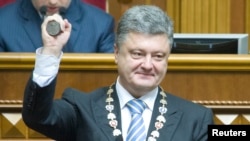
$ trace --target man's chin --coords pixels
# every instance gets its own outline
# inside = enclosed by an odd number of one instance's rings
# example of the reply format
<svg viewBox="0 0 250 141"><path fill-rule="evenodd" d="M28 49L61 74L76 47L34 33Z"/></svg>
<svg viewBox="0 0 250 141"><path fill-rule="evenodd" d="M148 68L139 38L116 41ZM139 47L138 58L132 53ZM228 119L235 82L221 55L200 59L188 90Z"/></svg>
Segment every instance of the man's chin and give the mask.
<svg viewBox="0 0 250 141"><path fill-rule="evenodd" d="M151 83L139 82L138 82L135 84L137 88L142 89L152 89L150 88L154 87L154 83L153 85L151 80Z"/></svg>
<svg viewBox="0 0 250 141"><path fill-rule="evenodd" d="M154 84L155 80L153 77L140 77L135 80L135 81L137 84L141 84L150 85Z"/></svg>

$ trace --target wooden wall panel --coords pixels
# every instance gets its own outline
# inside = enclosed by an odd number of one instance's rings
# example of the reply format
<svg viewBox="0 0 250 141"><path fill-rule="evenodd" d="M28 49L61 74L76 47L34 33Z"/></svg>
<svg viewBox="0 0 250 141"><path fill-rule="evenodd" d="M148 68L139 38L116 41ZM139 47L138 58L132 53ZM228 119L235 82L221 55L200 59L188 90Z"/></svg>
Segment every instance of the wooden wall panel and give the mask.
<svg viewBox="0 0 250 141"><path fill-rule="evenodd" d="M181 3L181 9L180 7L181 13L181 20L180 33L229 33L230 31L230 25L229 21L230 19L230 1L228 0L182 0Z"/></svg>
<svg viewBox="0 0 250 141"><path fill-rule="evenodd" d="M207 101L224 100L232 100L241 101L246 100L250 101L249 93L250 77L250 55L198 55L172 54L169 59L168 72L162 83L162 86L165 90L190 100L203 100ZM109 85L115 81L117 76L116 66L113 59L113 54L75 54L65 53L62 60L60 70L58 77L58 83L55 96L60 97L64 89L69 86L88 92L95 89L97 87L105 86ZM19 103L22 99L24 88L34 66L34 54L32 53L25 54L19 53L0 53L0 81L0 90L1 100L15 100Z"/></svg>
<svg viewBox="0 0 250 141"><path fill-rule="evenodd" d="M246 2L245 14L246 12L245 16L246 20L245 28L248 34L249 32L250 34L250 1L248 0Z"/></svg>
<svg viewBox="0 0 250 141"><path fill-rule="evenodd" d="M245 14L246 10L246 2L248 1L244 0L238 0L236 1L234 0L229 1L231 2L230 9L230 25L231 23L230 32L233 33L244 33L246 31L245 29L246 19L246 15L245 17L246 13Z"/></svg>
<svg viewBox="0 0 250 141"><path fill-rule="evenodd" d="M203 27L203 21L202 17L203 17L205 16L201 14L203 14L202 10L203 12L203 7L204 7L202 2L205 0L201 1L203 0L195 0L193 6L194 4L194 27L193 25L194 30L192 30L196 33L200 33Z"/></svg>
<svg viewBox="0 0 250 141"><path fill-rule="evenodd" d="M250 53L250 1L248 0L246 0L245 16L246 21L244 21L245 25L245 30L246 28L245 33L248 33L249 35L249 39L248 37L249 41L248 39L249 51L249 55Z"/></svg>
<svg viewBox="0 0 250 141"><path fill-rule="evenodd" d="M181 3L181 12L180 17L181 15L181 21L180 32L183 33L187 33L193 30L193 22L192 18L194 14L193 11L194 7L193 6L193 1L195 0L182 0Z"/></svg>
<svg viewBox="0 0 250 141"><path fill-rule="evenodd" d="M217 16L215 20L216 20L217 27L216 29L216 33L230 33L230 21L229 23L230 19L230 1L228 0L218 0L215 2L217 2L215 6L216 6L217 10L216 16L217 14ZM210 19L212 20L215 18L213 17Z"/></svg>
<svg viewBox="0 0 250 141"><path fill-rule="evenodd" d="M124 12L131 7L135 5L145 5L143 4L150 5L154 5L158 6L164 10L165 12L166 8L166 2L167 4L166 0L114 0L110 1L112 0L107 0L107 12L109 13L115 18L116 24L116 26L119 19Z"/></svg>
<svg viewBox="0 0 250 141"><path fill-rule="evenodd" d="M209 10L208 12L210 13L208 17L209 18L208 21L209 19L208 29L207 33L216 33L216 26L217 28L216 19L217 12L216 9L217 11L216 5L216 1L218 0L210 0L209 2L208 0L209 6ZM210 19L215 18L212 20Z"/></svg>
<svg viewBox="0 0 250 141"><path fill-rule="evenodd" d="M158 6L165 11L166 11L167 1L168 0L148 0L148 3L146 4L153 5L157 5Z"/></svg>
<svg viewBox="0 0 250 141"><path fill-rule="evenodd" d="M202 7L200 7L201 9L201 22L200 33L208 33L210 32L209 28L210 26L209 22L210 22L209 18L210 14L210 5L211 5L209 1L205 0L201 1L201 3Z"/></svg>
<svg viewBox="0 0 250 141"><path fill-rule="evenodd" d="M195 71L188 72L182 71L173 71L170 69L162 83L162 87L167 91L186 99L193 100L203 100L207 101L222 100L234 100L239 101L250 100L249 93L249 86L250 74L247 72L227 72ZM117 74L115 70L111 70L107 71L103 70L97 71L99 70L90 71L92 70L73 70L69 71L65 70L61 70L58 77L58 82L56 90L56 97L60 97L63 91L67 87L73 87L80 90L87 92L91 91L98 87L104 86L111 85L116 79ZM3 70L0 73L0 77L2 81L0 82L1 88L0 95L2 100L12 100L21 103L23 96L25 85L29 77L31 70L24 71L21 73L17 71Z"/></svg>
<svg viewBox="0 0 250 141"><path fill-rule="evenodd" d="M180 12L181 14L180 6L181 2L180 1L182 0L166 0L166 11L168 14L172 19L174 23L174 29L176 33L179 33L180 31L181 21Z"/></svg>
<svg viewBox="0 0 250 141"><path fill-rule="evenodd" d="M174 23L175 32L178 33L250 33L250 2L247 0L107 0L109 13L115 17L116 23L120 17L126 10L132 6L137 5L145 4L154 5L158 6L168 13L169 16L173 19Z"/></svg>

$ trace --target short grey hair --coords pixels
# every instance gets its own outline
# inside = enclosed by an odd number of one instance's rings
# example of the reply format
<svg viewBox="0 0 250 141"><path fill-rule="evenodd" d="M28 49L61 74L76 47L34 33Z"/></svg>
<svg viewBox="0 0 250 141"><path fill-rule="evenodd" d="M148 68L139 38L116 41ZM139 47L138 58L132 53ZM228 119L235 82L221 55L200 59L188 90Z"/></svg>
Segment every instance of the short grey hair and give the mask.
<svg viewBox="0 0 250 141"><path fill-rule="evenodd" d="M161 34L165 34L168 39L170 46L171 47L172 47L173 41L173 23L169 16L162 10L159 7L151 5L137 5L139 6L134 6L126 11L120 19L118 23L116 37L116 41L115 41L118 48L122 45L121 44L125 41L127 35L131 32L143 33L147 34L156 35Z"/></svg>

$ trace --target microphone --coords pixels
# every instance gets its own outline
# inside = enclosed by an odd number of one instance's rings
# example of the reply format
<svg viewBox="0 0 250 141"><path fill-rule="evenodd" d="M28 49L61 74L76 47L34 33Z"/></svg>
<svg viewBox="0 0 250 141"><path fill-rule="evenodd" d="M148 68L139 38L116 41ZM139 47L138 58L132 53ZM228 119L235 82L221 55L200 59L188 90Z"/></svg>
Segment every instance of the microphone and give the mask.
<svg viewBox="0 0 250 141"><path fill-rule="evenodd" d="M60 7L59 9L59 13L63 18L66 12L66 8L64 7Z"/></svg>
<svg viewBox="0 0 250 141"><path fill-rule="evenodd" d="M50 20L46 26L46 29L49 35L53 36L57 36L61 31L61 28L59 22L58 22L54 20L51 21ZM42 6L40 9L40 13L41 13L43 17L42 18L44 19L46 15L47 9L47 7L46 6ZM64 15L66 10L64 7L61 7L59 10L59 14L62 15Z"/></svg>
<svg viewBox="0 0 250 141"><path fill-rule="evenodd" d="M44 20L47 10L46 6L42 6L39 10L42 16L43 21Z"/></svg>

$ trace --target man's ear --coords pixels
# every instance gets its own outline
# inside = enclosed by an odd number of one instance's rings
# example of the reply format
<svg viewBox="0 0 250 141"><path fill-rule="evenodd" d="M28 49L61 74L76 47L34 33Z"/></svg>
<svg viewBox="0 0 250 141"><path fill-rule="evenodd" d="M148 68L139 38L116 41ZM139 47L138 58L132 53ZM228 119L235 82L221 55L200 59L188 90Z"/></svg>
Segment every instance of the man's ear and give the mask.
<svg viewBox="0 0 250 141"><path fill-rule="evenodd" d="M114 51L115 63L117 64L118 57L119 51L119 49L115 43L114 45Z"/></svg>

